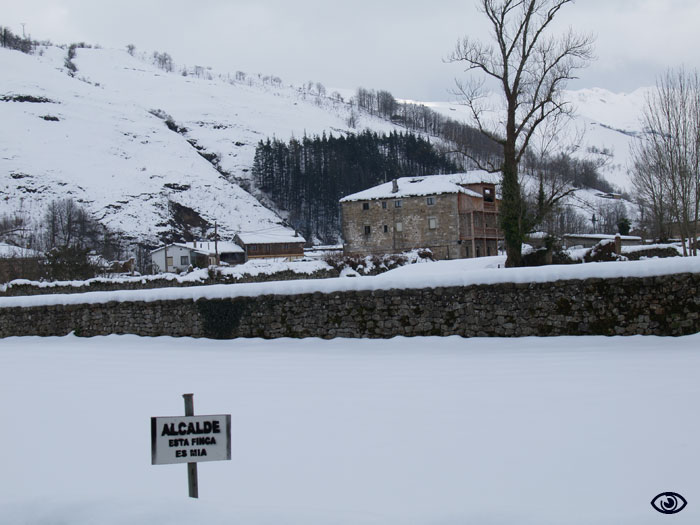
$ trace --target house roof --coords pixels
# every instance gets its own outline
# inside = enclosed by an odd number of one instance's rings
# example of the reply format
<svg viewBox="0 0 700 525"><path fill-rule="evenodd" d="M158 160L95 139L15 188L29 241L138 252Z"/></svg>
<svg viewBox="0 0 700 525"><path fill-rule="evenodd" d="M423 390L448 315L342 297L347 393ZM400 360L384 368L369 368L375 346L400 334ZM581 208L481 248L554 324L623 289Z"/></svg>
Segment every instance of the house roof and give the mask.
<svg viewBox="0 0 700 525"><path fill-rule="evenodd" d="M295 236L294 231L284 228L280 228L278 229L266 230L255 232L242 232L237 234L237 236L241 242L247 245L254 244L305 243L305 239L300 235Z"/></svg>
<svg viewBox="0 0 700 525"><path fill-rule="evenodd" d="M404 177L397 179L398 191L393 193L393 182L387 182L357 193L349 195L341 199L340 202L363 201L381 199L394 199L408 197L432 195L461 193L477 197L483 197L480 193L464 187L463 185L470 184L486 183L495 184L499 182L499 174L491 174L485 171L478 170L470 172L446 175L433 175L418 177Z"/></svg>
<svg viewBox="0 0 700 525"><path fill-rule="evenodd" d="M232 241L218 241L217 245L212 241L193 241L196 245L196 250L201 250L210 253L214 253L218 249L218 254L229 253L242 253L245 251L239 245ZM190 243L186 243L187 246L192 247L194 246Z"/></svg>
<svg viewBox="0 0 700 525"><path fill-rule="evenodd" d="M168 244L167 247L177 247L184 248L199 254L208 255L215 253L215 243L212 241L193 241L188 243L174 243ZM237 244L230 241L218 241L218 254L229 253L242 253L245 251ZM167 246L160 246L150 252L151 254L163 250Z"/></svg>

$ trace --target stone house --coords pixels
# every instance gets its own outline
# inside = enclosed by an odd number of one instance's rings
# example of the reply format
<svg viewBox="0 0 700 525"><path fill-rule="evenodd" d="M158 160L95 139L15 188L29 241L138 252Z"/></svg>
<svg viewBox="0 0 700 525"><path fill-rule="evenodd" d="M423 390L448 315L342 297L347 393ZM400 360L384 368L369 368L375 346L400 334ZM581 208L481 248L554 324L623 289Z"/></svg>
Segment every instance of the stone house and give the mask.
<svg viewBox="0 0 700 525"><path fill-rule="evenodd" d="M453 259L497 255L499 242L503 237L499 227L499 210L500 202L495 193L499 176L482 171L474 171L460 174L400 178L345 197L340 200L342 215L342 228L345 254L375 254L398 253L412 249L429 248L436 259Z"/></svg>

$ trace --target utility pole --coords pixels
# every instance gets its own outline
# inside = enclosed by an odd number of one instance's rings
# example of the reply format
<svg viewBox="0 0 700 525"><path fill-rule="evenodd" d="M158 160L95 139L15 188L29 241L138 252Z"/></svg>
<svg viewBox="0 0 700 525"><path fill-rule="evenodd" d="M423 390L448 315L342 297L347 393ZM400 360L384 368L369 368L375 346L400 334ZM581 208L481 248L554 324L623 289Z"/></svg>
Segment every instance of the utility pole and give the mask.
<svg viewBox="0 0 700 525"><path fill-rule="evenodd" d="M22 26L23 32L23 39L26 39L25 29L26 23L21 23L20 25Z"/></svg>
<svg viewBox="0 0 700 525"><path fill-rule="evenodd" d="M218 266L220 263L219 255L218 250L218 240L217 225L217 221L215 221L215 226L214 224L215 229L214 236L215 247L215 251L216 265Z"/></svg>

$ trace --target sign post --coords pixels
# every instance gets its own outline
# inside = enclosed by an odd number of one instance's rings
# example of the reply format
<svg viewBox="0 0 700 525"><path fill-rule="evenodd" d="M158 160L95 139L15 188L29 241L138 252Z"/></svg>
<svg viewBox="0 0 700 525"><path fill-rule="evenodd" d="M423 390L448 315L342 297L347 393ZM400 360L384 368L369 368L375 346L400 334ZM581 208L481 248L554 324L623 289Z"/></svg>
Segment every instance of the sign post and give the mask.
<svg viewBox="0 0 700 525"><path fill-rule="evenodd" d="M198 485L197 462L188 462L187 464L189 497L194 498L198 498ZM185 416L194 416L193 393L183 394L185 409Z"/></svg>
<svg viewBox="0 0 700 525"><path fill-rule="evenodd" d="M197 462L206 461L231 460L231 414L194 416L193 394L183 394L185 406L185 416L167 417L151 417L151 426L152 465L163 464L187 463L189 497L198 498L198 485Z"/></svg>

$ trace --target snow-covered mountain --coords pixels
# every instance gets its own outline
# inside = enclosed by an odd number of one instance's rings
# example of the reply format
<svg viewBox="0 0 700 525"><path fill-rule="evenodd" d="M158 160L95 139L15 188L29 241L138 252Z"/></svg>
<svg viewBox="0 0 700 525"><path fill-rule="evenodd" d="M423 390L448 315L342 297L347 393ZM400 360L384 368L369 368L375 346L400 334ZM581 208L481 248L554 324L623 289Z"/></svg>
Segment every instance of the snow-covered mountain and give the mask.
<svg viewBox="0 0 700 525"><path fill-rule="evenodd" d="M214 76L205 70L197 76L168 73L124 51L100 49L77 49L75 78L68 75L63 63L67 52L59 47L46 47L39 56L1 49L0 108L0 216L20 212L36 221L49 201L70 197L86 206L103 224L132 238L154 240L167 230L173 203L193 224L218 221L220 234L231 237L236 232L275 231L283 220L240 186L248 186L257 141L273 135L286 140L293 136L347 130L348 105L289 87L268 85L258 77L236 81ZM358 126L387 131L394 128L383 120L360 116Z"/></svg>
<svg viewBox="0 0 700 525"><path fill-rule="evenodd" d="M388 121L354 110L343 101L284 84L274 77L218 75L201 67L187 75L166 72L151 64L150 57L135 57L122 50L78 48L73 62L78 68L72 78L65 67L66 49L49 45L33 56L0 48L0 122L0 216L19 213L39 223L49 201L70 197L82 204L109 228L122 232L129 239L154 241L172 228L168 221L187 221L197 235L202 226L217 223L224 238L239 232L272 232L283 227L283 218L257 200L250 176L257 141L275 136L283 140L308 134L346 133L352 111L356 129L369 128L380 132L400 129ZM579 153L608 159L602 173L620 189L629 189L626 167L629 143L638 131L637 117L644 99L644 89L628 95L593 89L569 93L580 114L579 124L587 129ZM466 120L465 108L454 103L428 103L433 108L459 120ZM593 192L578 199L596 200Z"/></svg>

